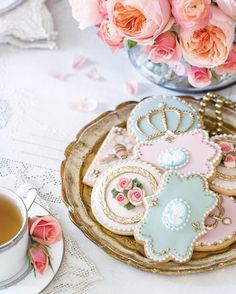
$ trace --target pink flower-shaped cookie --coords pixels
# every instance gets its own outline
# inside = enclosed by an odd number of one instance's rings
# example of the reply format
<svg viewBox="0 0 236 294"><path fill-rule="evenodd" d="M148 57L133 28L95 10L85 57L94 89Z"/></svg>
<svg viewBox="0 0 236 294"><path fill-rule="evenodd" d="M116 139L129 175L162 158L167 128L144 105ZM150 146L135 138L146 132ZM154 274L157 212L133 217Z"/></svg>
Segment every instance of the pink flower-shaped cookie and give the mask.
<svg viewBox="0 0 236 294"><path fill-rule="evenodd" d="M208 232L203 236L196 242L196 250L201 251L216 250L218 245L223 248L233 243L236 239L236 204L234 199L230 197L221 195L220 194L218 206L211 212L206 221L206 225L208 228Z"/></svg>
<svg viewBox="0 0 236 294"><path fill-rule="evenodd" d="M136 156L142 160L151 163L156 166L162 171L175 170L181 173L187 174L198 173L206 177L210 177L214 173L216 164L218 163L221 158L221 148L216 144L209 141L209 137L207 132L201 129L195 130L178 135L168 132L158 140L152 141L147 141L140 144L135 147Z"/></svg>

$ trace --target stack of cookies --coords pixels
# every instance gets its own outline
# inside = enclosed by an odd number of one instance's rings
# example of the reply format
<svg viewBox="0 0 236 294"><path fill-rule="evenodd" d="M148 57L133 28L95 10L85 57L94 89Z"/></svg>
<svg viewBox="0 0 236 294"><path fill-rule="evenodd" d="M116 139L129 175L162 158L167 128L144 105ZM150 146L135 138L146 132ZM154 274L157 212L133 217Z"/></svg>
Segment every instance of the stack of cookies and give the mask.
<svg viewBox="0 0 236 294"><path fill-rule="evenodd" d="M230 135L215 136L210 138L208 132L203 129L201 119L196 111L191 105L176 97L156 96L144 99L132 111L127 123L127 129L113 127L107 136L87 171L83 180L86 184L93 187L91 198L91 205L93 213L98 222L109 230L117 234L134 236L137 242L143 244L146 256L155 262L167 262L171 260L177 262L186 262L191 259L193 251L216 251L227 247L236 240L236 203L232 196L236 195L236 136Z"/></svg>

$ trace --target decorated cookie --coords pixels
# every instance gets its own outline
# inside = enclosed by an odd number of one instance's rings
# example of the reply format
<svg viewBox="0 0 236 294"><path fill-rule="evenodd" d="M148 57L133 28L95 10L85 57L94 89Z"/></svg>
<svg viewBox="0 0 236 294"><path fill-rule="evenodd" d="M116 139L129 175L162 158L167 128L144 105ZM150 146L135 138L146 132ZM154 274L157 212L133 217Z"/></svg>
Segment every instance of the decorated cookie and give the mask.
<svg viewBox="0 0 236 294"><path fill-rule="evenodd" d="M211 183L211 189L221 194L227 195L236 196L236 135L221 135L212 137L212 140L219 145L222 151L222 159L216 170L215 176L210 179Z"/></svg>
<svg viewBox="0 0 236 294"><path fill-rule="evenodd" d="M157 192L160 182L161 176L158 170L150 164L136 160L123 160L111 167L102 174L96 182L93 189L91 199L91 205L93 213L99 223L100 223L109 230L118 234L132 235L136 224L140 221L144 214L145 210L143 201L146 196Z"/></svg>
<svg viewBox="0 0 236 294"><path fill-rule="evenodd" d="M196 243L195 250L200 251L212 251L219 250L225 248L231 244L236 241L236 203L234 199L227 196L219 195L218 197L219 199L217 207L211 212L206 220L205 224L208 231L205 235L200 238Z"/></svg>
<svg viewBox="0 0 236 294"><path fill-rule="evenodd" d="M151 196L146 197L144 200L146 211L144 216L136 227L134 234L136 240L144 244L145 252L148 258L158 262L166 262L170 260L181 262L186 262L191 258L195 242L201 236L206 233L205 220L208 215L217 206L217 198L215 193L209 190L207 182L205 178L197 174L189 176L185 176L172 171L173 172L166 172L163 177L159 192Z"/></svg>
<svg viewBox="0 0 236 294"><path fill-rule="evenodd" d="M167 130L171 131L177 134L183 133L201 127L201 122L195 110L191 105L180 99L176 97L172 96L154 96L145 99L136 106L131 113L127 123L128 132L132 139L136 142L140 142L152 140L162 135L164 135Z"/></svg>
<svg viewBox="0 0 236 294"><path fill-rule="evenodd" d="M133 145L130 140L127 133L126 129L121 128L117 127L113 127L110 131L93 160L86 173L83 179L83 182L90 186L93 186L96 180L100 174L110 166L119 160L127 159L132 157L132 153Z"/></svg>
<svg viewBox="0 0 236 294"><path fill-rule="evenodd" d="M207 132L201 129L198 129L177 135L167 131L165 135L154 141L146 141L136 146L134 152L139 159L151 163L157 167L162 171L175 170L179 172L187 174L194 173L199 173L206 177L210 177L215 171L215 167L219 162L221 158L221 148L216 144L209 141L209 137Z"/></svg>

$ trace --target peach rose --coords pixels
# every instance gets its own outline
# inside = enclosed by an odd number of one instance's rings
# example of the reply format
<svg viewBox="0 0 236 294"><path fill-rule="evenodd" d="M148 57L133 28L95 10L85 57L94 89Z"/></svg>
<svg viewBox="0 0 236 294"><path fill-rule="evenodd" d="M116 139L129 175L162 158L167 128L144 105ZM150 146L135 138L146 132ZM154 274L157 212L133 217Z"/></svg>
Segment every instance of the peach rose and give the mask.
<svg viewBox="0 0 236 294"><path fill-rule="evenodd" d="M79 22L79 27L80 29L84 29L88 27L97 25L101 23L104 17L106 17L105 4L106 0L68 0L71 6L72 10L72 14L75 19Z"/></svg>
<svg viewBox="0 0 236 294"><path fill-rule="evenodd" d="M198 27L198 28L203 27L207 25L211 16L211 10L210 8L211 0L172 0L172 12L174 16L177 23L182 27L190 29Z"/></svg>
<svg viewBox="0 0 236 294"><path fill-rule="evenodd" d="M234 19L236 19L236 1L234 0L216 0L216 2L220 8L224 13L228 15Z"/></svg>
<svg viewBox="0 0 236 294"><path fill-rule="evenodd" d="M236 167L236 161L234 156L230 154L226 155L226 156L224 160L224 166L228 168L232 168Z"/></svg>
<svg viewBox="0 0 236 294"><path fill-rule="evenodd" d="M120 194L117 194L115 198L120 205L124 206L129 203L129 201L126 196L122 193L118 193Z"/></svg>
<svg viewBox="0 0 236 294"><path fill-rule="evenodd" d="M118 191L122 192L122 191L126 189L127 190L131 188L132 186L132 180L127 176L122 176L124 177L120 177L118 180L117 184L116 184Z"/></svg>
<svg viewBox="0 0 236 294"><path fill-rule="evenodd" d="M234 36L234 24L232 19L224 14L218 7L212 6L212 17L209 22L207 26L201 29L194 30L190 30L183 28L180 31L180 44L182 48L183 52L184 59L190 64L194 66L201 67L212 68L222 64L226 61L233 44Z"/></svg>
<svg viewBox="0 0 236 294"><path fill-rule="evenodd" d="M28 250L28 254L30 261L33 266L35 271L40 274L44 274L48 267L49 263L49 258L47 253L44 248L40 245L35 245Z"/></svg>
<svg viewBox="0 0 236 294"><path fill-rule="evenodd" d="M220 75L227 73L236 74L236 45L234 44L232 49L225 63L215 68L216 73Z"/></svg>
<svg viewBox="0 0 236 294"><path fill-rule="evenodd" d="M29 223L29 232L33 240L45 245L50 245L55 243L61 240L62 236L62 233L61 228L59 224L55 218L49 215L50 216L36 216L32 218L30 218Z"/></svg>
<svg viewBox="0 0 236 294"><path fill-rule="evenodd" d="M181 59L181 55L182 55L180 46L174 33L170 31L163 33L156 38L158 39L155 40L149 55L150 60L155 63L178 63Z"/></svg>
<svg viewBox="0 0 236 294"><path fill-rule="evenodd" d="M152 45L157 36L161 34L168 23L171 15L171 10L169 1L163 0L109 0L107 3L107 7L109 19L112 24L116 27L121 36L125 37L132 40L144 45Z"/></svg>
<svg viewBox="0 0 236 294"><path fill-rule="evenodd" d="M211 84L212 74L210 70L206 68L201 68L193 66L188 69L188 80L190 84L194 87L198 88L202 88L207 86Z"/></svg>
<svg viewBox="0 0 236 294"><path fill-rule="evenodd" d="M225 155L229 153L234 151L234 147L232 143L226 142L220 142L219 145L223 154Z"/></svg>
<svg viewBox="0 0 236 294"><path fill-rule="evenodd" d="M110 47L113 52L117 51L118 50L123 47L124 47L124 38L120 36L114 27L106 20L104 20L101 24L99 30L98 35L102 40L104 42Z"/></svg>
<svg viewBox="0 0 236 294"><path fill-rule="evenodd" d="M127 193L127 196L131 204L133 204L135 206L140 206L143 202L144 194L144 190L141 189L137 187L136 187L132 189Z"/></svg>

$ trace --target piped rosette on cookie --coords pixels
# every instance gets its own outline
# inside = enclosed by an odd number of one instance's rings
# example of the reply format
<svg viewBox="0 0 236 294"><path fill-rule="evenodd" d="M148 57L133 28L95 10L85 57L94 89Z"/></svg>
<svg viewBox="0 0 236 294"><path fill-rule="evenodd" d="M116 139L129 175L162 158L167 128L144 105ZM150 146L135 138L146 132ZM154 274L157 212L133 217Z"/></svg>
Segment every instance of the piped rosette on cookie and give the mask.
<svg viewBox="0 0 236 294"><path fill-rule="evenodd" d="M222 151L222 159L220 163L217 167L216 172L210 180L211 184L211 189L217 192L225 195L236 196L236 135L218 135L220 136L215 136L211 138L213 142L218 143Z"/></svg>
<svg viewBox="0 0 236 294"><path fill-rule="evenodd" d="M135 227L142 218L144 214L145 210L143 201L146 196L157 192L161 181L161 175L158 169L150 164L137 160L124 160L115 164L104 172L103 172L94 186L91 198L91 205L93 213L98 222L111 231L119 234L128 235L132 235Z"/></svg>
<svg viewBox="0 0 236 294"><path fill-rule="evenodd" d="M169 131L163 136L153 141L145 141L135 146L134 152L140 160L148 162L152 164L162 171L162 172L174 170L184 174L191 174L198 173L207 178L208 178L214 174L216 165L221 161L221 150L219 146L213 142L209 142L209 137L207 132L201 129L197 129L178 135L177 135Z"/></svg>

